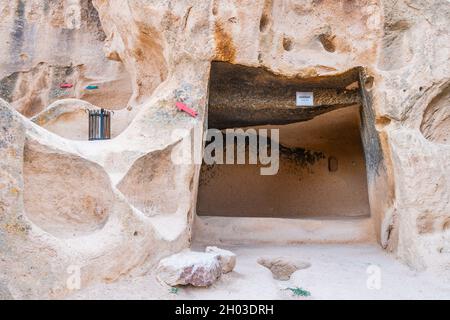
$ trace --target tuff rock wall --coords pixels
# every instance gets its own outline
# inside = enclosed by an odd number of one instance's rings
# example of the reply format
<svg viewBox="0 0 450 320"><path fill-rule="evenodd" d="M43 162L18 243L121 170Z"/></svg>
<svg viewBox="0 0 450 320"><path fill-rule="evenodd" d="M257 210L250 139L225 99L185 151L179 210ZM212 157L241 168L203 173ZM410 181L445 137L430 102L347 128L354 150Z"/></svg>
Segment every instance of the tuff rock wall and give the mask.
<svg viewBox="0 0 450 320"><path fill-rule="evenodd" d="M1 149L0 168L0 296L17 298L61 297L69 292L67 284L75 269L80 273L82 286L101 281L113 281L122 276L148 272L159 258L190 245L200 165L175 165L168 159L186 142L205 128L210 67L213 60L264 68L278 75L309 78L337 74L358 66L365 68L366 77L362 81L372 111L366 121L373 129L367 138L366 153L377 153L368 175L369 200L379 243L413 268L438 272L448 277L450 270L450 147L449 142L450 34L450 5L449 1L308 0L304 1L284 0L160 1L128 0L1 1L0 9L0 94ZM121 109L125 115L118 117L123 127L113 140L93 143L76 139L81 129L71 118L87 105L81 100L57 101L62 98L84 99L95 105ZM194 119L176 111L174 102L181 99L198 110L199 117ZM83 89L90 83L102 85L109 90L97 96ZM57 90L63 80L77 84L69 94ZM201 143L197 143L193 155L201 155ZM56 112L54 101L66 109Z"/></svg>

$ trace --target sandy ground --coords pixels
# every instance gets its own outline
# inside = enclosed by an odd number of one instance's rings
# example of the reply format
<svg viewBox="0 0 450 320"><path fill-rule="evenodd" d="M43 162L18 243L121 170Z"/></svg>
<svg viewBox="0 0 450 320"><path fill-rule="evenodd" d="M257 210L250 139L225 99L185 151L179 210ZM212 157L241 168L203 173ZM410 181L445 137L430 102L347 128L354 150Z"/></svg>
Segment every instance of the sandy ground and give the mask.
<svg viewBox="0 0 450 320"><path fill-rule="evenodd" d="M68 299L221 299L359 299L450 299L450 281L428 273L412 271L374 244L342 245L325 245L310 244L304 245L269 246L244 246L224 247L235 252L238 258L235 271L225 275L210 288L180 287L177 293L171 293L169 288L157 282L153 274L136 278L125 279L112 284L102 284L83 289L71 295ZM289 281L277 281L272 278L271 272L255 262L259 256L281 256L279 255L295 257L309 262L313 265L308 269L297 271ZM368 289L367 282L373 270L380 270L381 289ZM307 298L293 296L288 287L298 287L308 290L312 295Z"/></svg>

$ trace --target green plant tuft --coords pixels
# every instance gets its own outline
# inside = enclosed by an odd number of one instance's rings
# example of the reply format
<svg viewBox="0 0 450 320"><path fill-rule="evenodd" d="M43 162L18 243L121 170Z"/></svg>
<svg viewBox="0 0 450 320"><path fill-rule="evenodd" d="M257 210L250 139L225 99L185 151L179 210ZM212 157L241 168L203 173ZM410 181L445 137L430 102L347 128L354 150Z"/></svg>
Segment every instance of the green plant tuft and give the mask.
<svg viewBox="0 0 450 320"><path fill-rule="evenodd" d="M179 288L173 287L169 289L169 292L172 294L178 294L179 292Z"/></svg>
<svg viewBox="0 0 450 320"><path fill-rule="evenodd" d="M298 296L307 297L311 296L311 293L303 288L296 287L294 288L287 288L284 290L290 290L293 294L294 296Z"/></svg>

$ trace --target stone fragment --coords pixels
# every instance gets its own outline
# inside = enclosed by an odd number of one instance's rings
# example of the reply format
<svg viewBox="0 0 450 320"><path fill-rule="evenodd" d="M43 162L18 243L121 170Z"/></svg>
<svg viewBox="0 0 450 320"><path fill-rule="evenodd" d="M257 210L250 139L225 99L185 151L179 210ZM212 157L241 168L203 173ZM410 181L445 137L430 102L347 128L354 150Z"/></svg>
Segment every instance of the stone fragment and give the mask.
<svg viewBox="0 0 450 320"><path fill-rule="evenodd" d="M279 280L285 281L289 280L291 276L295 271L308 268L312 265L309 263L286 257L262 257L257 260L257 263L269 269L272 273L274 279Z"/></svg>
<svg viewBox="0 0 450 320"><path fill-rule="evenodd" d="M232 272L236 264L236 255L232 252L228 250L221 249L217 247L213 246L210 246L206 248L205 252L210 253L217 255L221 264L223 273L227 273Z"/></svg>
<svg viewBox="0 0 450 320"><path fill-rule="evenodd" d="M191 285L199 287L207 287L214 283L222 274L222 267L217 254L205 253L201 252L183 251L183 252L176 254L161 260L157 269L157 275L158 279L171 286L182 285Z"/></svg>

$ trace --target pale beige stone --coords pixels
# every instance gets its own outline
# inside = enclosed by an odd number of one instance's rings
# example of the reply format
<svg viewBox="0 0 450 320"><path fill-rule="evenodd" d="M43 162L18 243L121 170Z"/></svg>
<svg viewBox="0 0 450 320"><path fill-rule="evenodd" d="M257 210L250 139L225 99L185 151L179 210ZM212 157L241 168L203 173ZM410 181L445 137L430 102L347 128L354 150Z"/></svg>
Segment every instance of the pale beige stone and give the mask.
<svg viewBox="0 0 450 320"><path fill-rule="evenodd" d="M227 273L232 272L236 264L236 256L233 252L213 246L208 246L210 247L206 247L205 252L217 255L221 264L223 273Z"/></svg>
<svg viewBox="0 0 450 320"><path fill-rule="evenodd" d="M287 257L262 257L257 260L257 263L265 267L271 271L274 279L279 280L285 281L289 280L292 274L296 271L309 268L312 265L308 262L300 261L300 260Z"/></svg>

